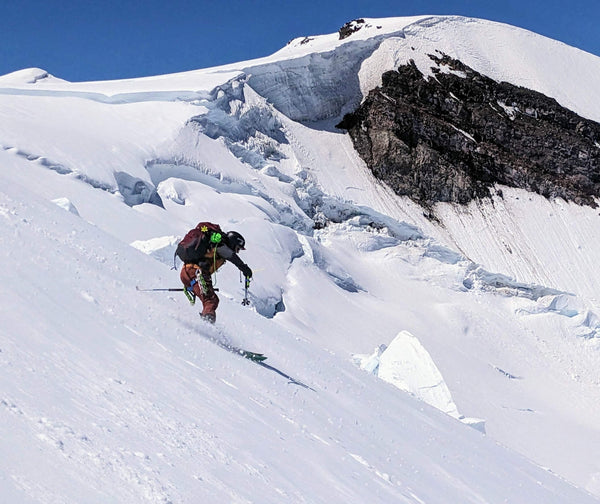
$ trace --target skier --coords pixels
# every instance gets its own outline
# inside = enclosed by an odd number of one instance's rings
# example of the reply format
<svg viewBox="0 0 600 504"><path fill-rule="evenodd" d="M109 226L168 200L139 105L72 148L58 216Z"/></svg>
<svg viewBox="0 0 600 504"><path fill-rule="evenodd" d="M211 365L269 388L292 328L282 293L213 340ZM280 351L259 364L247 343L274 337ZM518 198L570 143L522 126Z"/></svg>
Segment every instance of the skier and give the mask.
<svg viewBox="0 0 600 504"><path fill-rule="evenodd" d="M219 303L219 299L213 286L211 275L217 271L226 261L233 263L241 272L248 281L252 276L252 270L238 255L241 250L245 250L245 240L241 234L235 231L224 233L218 225L207 222L201 222L185 236L178 246L176 253L184 262L180 274L180 278L192 301L198 296L204 305L200 316L205 320L212 323L216 322L216 310Z"/></svg>

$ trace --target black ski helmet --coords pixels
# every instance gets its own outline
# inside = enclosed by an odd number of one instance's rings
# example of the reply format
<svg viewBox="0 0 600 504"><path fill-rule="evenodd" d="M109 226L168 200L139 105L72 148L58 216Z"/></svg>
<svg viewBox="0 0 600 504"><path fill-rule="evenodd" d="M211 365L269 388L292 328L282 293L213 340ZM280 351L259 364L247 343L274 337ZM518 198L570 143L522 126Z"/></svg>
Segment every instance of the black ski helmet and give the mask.
<svg viewBox="0 0 600 504"><path fill-rule="evenodd" d="M231 231L227 233L227 240L230 246L234 249L238 249L245 250L245 240L242 235L235 231Z"/></svg>

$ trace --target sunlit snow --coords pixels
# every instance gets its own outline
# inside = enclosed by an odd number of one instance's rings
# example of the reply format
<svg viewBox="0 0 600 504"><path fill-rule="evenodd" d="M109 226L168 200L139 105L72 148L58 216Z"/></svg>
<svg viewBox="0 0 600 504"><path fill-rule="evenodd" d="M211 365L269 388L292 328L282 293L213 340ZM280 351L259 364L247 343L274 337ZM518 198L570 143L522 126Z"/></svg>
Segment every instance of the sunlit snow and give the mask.
<svg viewBox="0 0 600 504"><path fill-rule="evenodd" d="M537 89L586 117L600 121L600 58L515 27L473 19L423 16L418 18L366 19L362 29L341 42L335 34L296 39L274 55L258 60L179 74L110 82L70 83L36 68L0 77L0 369L0 501L14 503L178 503L182 502L241 503L593 503L600 497L600 307L598 302L600 223L599 211L502 187L504 197L466 207L439 205L437 221L428 220L417 205L395 195L371 176L336 122L380 82L380 74L412 59L427 73L427 55L440 50L493 78ZM190 227L205 219L246 236L243 258L255 272L250 288L251 307L241 306L244 291L236 267L227 264L216 276L221 301L215 327L204 323L181 292L149 290L182 287L172 266L174 246ZM270 368L261 367L219 346L216 341L267 354ZM294 384L285 374L311 387Z"/></svg>

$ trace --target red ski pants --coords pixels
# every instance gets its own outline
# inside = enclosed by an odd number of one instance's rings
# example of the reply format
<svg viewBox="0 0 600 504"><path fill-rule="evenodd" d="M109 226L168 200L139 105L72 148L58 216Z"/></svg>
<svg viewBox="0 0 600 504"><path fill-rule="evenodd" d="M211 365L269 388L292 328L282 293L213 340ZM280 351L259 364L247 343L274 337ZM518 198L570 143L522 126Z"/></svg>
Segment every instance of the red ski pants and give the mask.
<svg viewBox="0 0 600 504"><path fill-rule="evenodd" d="M207 320L213 322L216 320L216 310L219 303L219 299L213 287L211 275L211 271L201 269L198 265L192 264L184 264L180 273L180 278L186 289L192 287L193 292L202 301L203 309L200 315Z"/></svg>

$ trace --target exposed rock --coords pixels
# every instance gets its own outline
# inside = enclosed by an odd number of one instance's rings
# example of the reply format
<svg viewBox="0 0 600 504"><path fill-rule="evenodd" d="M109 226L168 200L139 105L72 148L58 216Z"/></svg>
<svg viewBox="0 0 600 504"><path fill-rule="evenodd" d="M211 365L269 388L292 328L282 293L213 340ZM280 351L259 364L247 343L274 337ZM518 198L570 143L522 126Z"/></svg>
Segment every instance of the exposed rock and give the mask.
<svg viewBox="0 0 600 504"><path fill-rule="evenodd" d="M497 82L444 55L430 56L437 66L432 68L434 76L426 79L413 62L383 75L382 86L372 90L358 109L345 117L338 127L349 131L356 149L376 176L385 181L400 195L406 195L426 206L442 201L465 204L473 199L487 197L495 183L526 189L549 198L559 197L581 204L596 206L594 199L600 195L600 124L581 117L559 105L555 100L540 93L504 82Z"/></svg>
<svg viewBox="0 0 600 504"><path fill-rule="evenodd" d="M340 28L339 33L339 40L342 40L348 37L354 33L360 30L365 24L365 20L361 18L362 19L356 19L346 23Z"/></svg>

